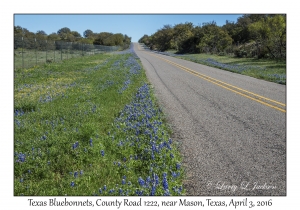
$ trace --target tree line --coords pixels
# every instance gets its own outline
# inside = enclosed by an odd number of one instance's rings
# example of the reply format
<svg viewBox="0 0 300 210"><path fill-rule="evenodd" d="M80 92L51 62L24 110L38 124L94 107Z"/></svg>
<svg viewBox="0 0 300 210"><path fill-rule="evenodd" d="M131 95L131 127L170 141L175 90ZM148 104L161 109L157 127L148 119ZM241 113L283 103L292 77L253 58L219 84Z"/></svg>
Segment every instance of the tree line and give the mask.
<svg viewBox="0 0 300 210"><path fill-rule="evenodd" d="M28 30L19 26L14 26L14 45L15 49L22 48L22 44L24 47L24 43L22 43L22 37L27 40L26 45L26 49L33 49L37 46L35 42L39 42L39 47L43 49L43 45L46 45L46 40L52 43L57 42L58 45L64 42L64 43L69 42L81 44L106 45L104 46L119 46L123 49L127 49L130 45L131 41L131 37L124 35L121 33L116 33L104 32L96 33L89 29L88 29L83 32L83 37L78 31L72 31L70 28L66 27L59 29L56 34L55 32L48 35L44 30L40 30L35 33ZM52 45L55 47L55 44Z"/></svg>
<svg viewBox="0 0 300 210"><path fill-rule="evenodd" d="M286 15L282 14L246 14L238 18L236 22L230 21L227 20L225 25L218 27L215 21L204 23L201 25L195 26L190 22L177 24L173 26L169 25L165 25L152 35L145 35L139 39L138 43L143 43L151 49L160 51L175 50L179 53L210 53L222 55L227 54L233 54L238 57L252 57L261 58L286 59Z"/></svg>

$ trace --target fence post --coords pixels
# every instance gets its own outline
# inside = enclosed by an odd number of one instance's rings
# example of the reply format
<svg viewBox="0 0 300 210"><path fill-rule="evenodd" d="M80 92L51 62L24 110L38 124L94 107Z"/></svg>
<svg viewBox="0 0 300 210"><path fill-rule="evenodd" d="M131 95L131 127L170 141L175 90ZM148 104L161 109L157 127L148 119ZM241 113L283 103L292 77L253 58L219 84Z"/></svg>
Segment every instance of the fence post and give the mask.
<svg viewBox="0 0 300 210"><path fill-rule="evenodd" d="M73 58L72 50L73 46L73 42L71 42L70 57Z"/></svg>
<svg viewBox="0 0 300 210"><path fill-rule="evenodd" d="M35 37L35 41L36 49L35 47L36 60L36 66L37 64L37 44L36 39Z"/></svg>
<svg viewBox="0 0 300 210"><path fill-rule="evenodd" d="M47 39L46 41L46 64L47 62Z"/></svg>
<svg viewBox="0 0 300 210"><path fill-rule="evenodd" d="M61 62L62 60L62 41L60 42L61 54Z"/></svg>
<svg viewBox="0 0 300 210"><path fill-rule="evenodd" d="M22 67L24 70L24 59L23 52L24 44L24 40L22 36Z"/></svg>

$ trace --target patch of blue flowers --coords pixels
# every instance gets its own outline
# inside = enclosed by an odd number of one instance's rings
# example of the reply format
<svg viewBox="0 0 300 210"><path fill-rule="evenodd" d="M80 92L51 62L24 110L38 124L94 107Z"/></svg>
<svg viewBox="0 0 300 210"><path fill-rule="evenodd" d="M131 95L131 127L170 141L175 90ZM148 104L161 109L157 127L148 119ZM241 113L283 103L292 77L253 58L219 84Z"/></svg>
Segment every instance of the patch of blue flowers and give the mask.
<svg viewBox="0 0 300 210"><path fill-rule="evenodd" d="M267 76L270 78L274 79L277 83L282 84L286 84L286 74L268 74Z"/></svg>
<svg viewBox="0 0 300 210"><path fill-rule="evenodd" d="M128 88L131 83L131 78L135 75L140 74L140 73L142 69L140 65L137 61L137 60L132 53L131 55L125 62L124 67L129 68L129 72L126 76L125 82L123 84L122 88L117 91L121 94Z"/></svg>
<svg viewBox="0 0 300 210"><path fill-rule="evenodd" d="M17 116L21 116L25 114L25 113L22 109L20 110L16 109L18 110L15 110L14 115Z"/></svg>
<svg viewBox="0 0 300 210"><path fill-rule="evenodd" d="M17 156L16 161L17 162L21 163L25 162L26 158L26 155L20 152L21 153L16 154L16 158Z"/></svg>
<svg viewBox="0 0 300 210"><path fill-rule="evenodd" d="M162 195L166 196L173 195L181 195L183 191L180 179L182 170L178 157L175 155L176 151L175 145L163 126L162 119L162 112L155 104L152 99L150 93L150 89L148 84L143 84L138 90L132 102L124 107L119 116L115 119L113 131L109 133L108 139L114 149L116 147L121 159L113 161L116 169L126 173L132 171L136 171L135 166L142 165L147 166L144 172L139 176L137 180L127 180L125 175L120 182L122 184L118 191L110 191L106 194L102 189L100 195L123 195L126 191L126 195L149 196L153 196ZM117 135L119 140L114 140ZM131 154L127 154L129 150Z"/></svg>
<svg viewBox="0 0 300 210"><path fill-rule="evenodd" d="M219 62L218 62L213 59L209 58L209 59L204 60L204 62L210 65L217 67L235 72L239 72L240 73L244 71L250 70L253 69L260 70L262 71L267 69L257 66L241 65L236 65L226 64Z"/></svg>

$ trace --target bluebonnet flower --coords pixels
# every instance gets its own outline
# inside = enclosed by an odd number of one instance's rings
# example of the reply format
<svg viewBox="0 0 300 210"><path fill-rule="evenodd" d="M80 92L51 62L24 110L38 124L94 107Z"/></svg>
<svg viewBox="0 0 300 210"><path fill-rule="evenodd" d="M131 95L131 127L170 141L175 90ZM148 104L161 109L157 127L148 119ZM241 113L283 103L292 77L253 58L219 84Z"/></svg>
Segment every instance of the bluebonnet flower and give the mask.
<svg viewBox="0 0 300 210"><path fill-rule="evenodd" d="M126 184L126 180L124 179L122 179L122 184L125 185Z"/></svg>
<svg viewBox="0 0 300 210"><path fill-rule="evenodd" d="M179 170L181 166L179 163L176 163L176 170Z"/></svg>
<svg viewBox="0 0 300 210"><path fill-rule="evenodd" d="M178 189L178 190L179 195L182 191L182 187L181 185Z"/></svg>
<svg viewBox="0 0 300 210"><path fill-rule="evenodd" d="M80 175L83 175L83 170L80 170Z"/></svg>
<svg viewBox="0 0 300 210"><path fill-rule="evenodd" d="M170 193L168 189L167 188L164 192L164 196L170 196Z"/></svg>
<svg viewBox="0 0 300 210"><path fill-rule="evenodd" d="M93 146L93 142L92 137L89 141L91 148Z"/></svg>
<svg viewBox="0 0 300 210"><path fill-rule="evenodd" d="M106 190L107 188L105 184L103 187L103 190Z"/></svg>
<svg viewBox="0 0 300 210"><path fill-rule="evenodd" d="M17 158L16 162L25 162L26 155L22 153L19 153L18 156L18 160Z"/></svg>
<svg viewBox="0 0 300 210"><path fill-rule="evenodd" d="M167 174L164 172L163 175L163 181L162 182L164 190L167 190L168 188Z"/></svg>
<svg viewBox="0 0 300 210"><path fill-rule="evenodd" d="M151 179L149 175L146 179L145 184L147 187L148 187L151 181Z"/></svg>
<svg viewBox="0 0 300 210"><path fill-rule="evenodd" d="M77 142L72 145L73 150L77 148L79 145L78 141L75 141Z"/></svg>
<svg viewBox="0 0 300 210"><path fill-rule="evenodd" d="M150 196L155 196L156 190L156 186L157 185L153 184L151 189Z"/></svg>
<svg viewBox="0 0 300 210"><path fill-rule="evenodd" d="M102 190L103 189L99 188L99 193L102 194Z"/></svg>
<svg viewBox="0 0 300 210"><path fill-rule="evenodd" d="M25 114L23 110L22 109L20 110L15 110L15 116L21 116Z"/></svg>
<svg viewBox="0 0 300 210"><path fill-rule="evenodd" d="M140 177L138 178L138 182L141 186L142 188L145 184L145 181Z"/></svg>
<svg viewBox="0 0 300 210"><path fill-rule="evenodd" d="M136 189L136 195L141 196L143 195L143 191L141 191L138 189Z"/></svg>
<svg viewBox="0 0 300 210"><path fill-rule="evenodd" d="M19 120L15 119L15 123L16 123L18 127L21 127L21 122Z"/></svg>
<svg viewBox="0 0 300 210"><path fill-rule="evenodd" d="M73 180L70 185L72 187L76 186L75 185L75 182Z"/></svg>
<svg viewBox="0 0 300 210"><path fill-rule="evenodd" d="M102 156L106 155L105 154L104 150L102 150L100 151Z"/></svg>
<svg viewBox="0 0 300 210"><path fill-rule="evenodd" d="M76 170L74 173L74 177L77 178L78 176L78 172Z"/></svg>

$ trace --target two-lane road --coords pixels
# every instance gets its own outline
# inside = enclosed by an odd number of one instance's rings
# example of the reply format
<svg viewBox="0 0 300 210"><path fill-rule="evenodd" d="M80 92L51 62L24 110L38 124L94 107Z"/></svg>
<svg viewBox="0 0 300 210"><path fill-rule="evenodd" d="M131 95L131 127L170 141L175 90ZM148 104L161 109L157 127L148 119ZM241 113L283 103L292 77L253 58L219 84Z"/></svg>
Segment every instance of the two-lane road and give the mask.
<svg viewBox="0 0 300 210"><path fill-rule="evenodd" d="M179 143L187 176L185 183L188 195L286 195L286 90L285 86L209 67L172 57L161 55L144 49L135 42L134 50L140 59L146 71L147 77L154 87L155 92L174 132L173 137Z"/></svg>

